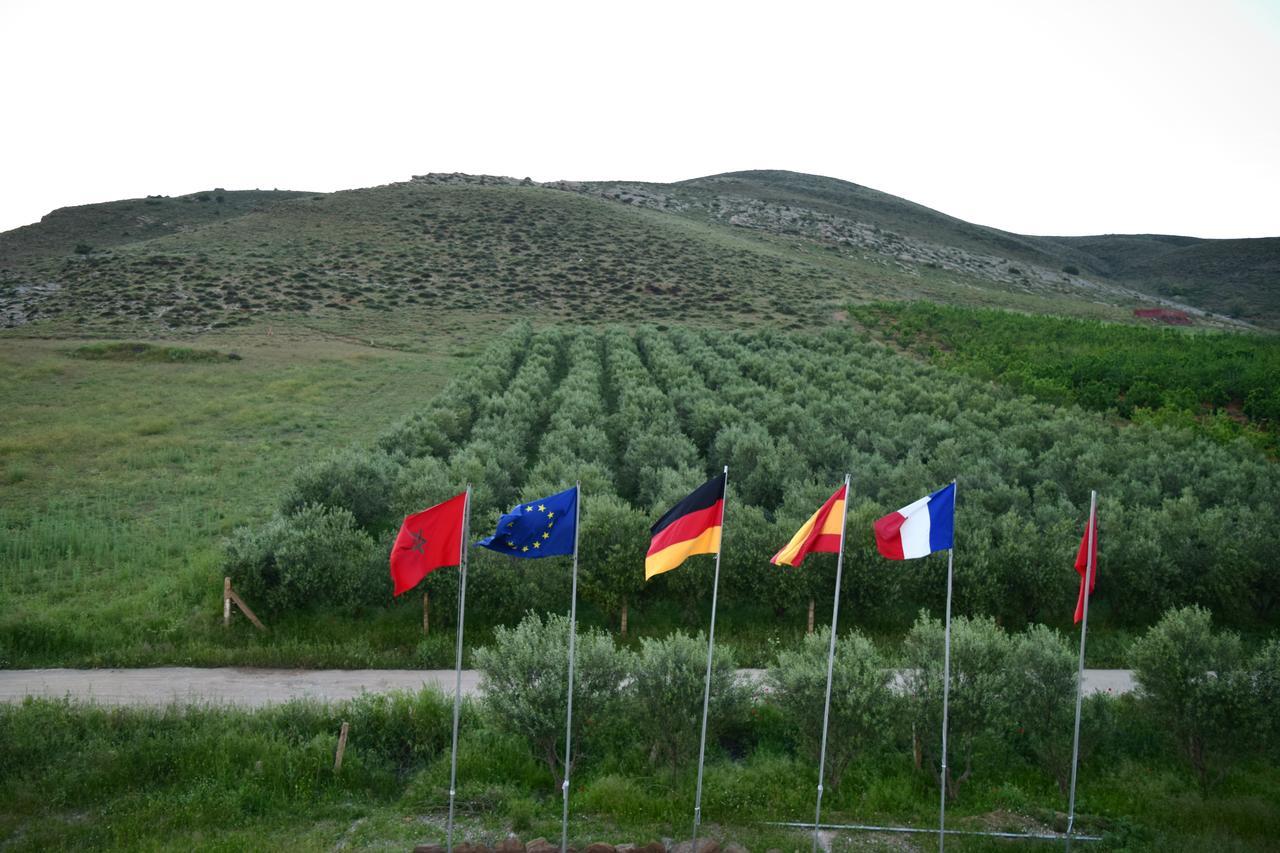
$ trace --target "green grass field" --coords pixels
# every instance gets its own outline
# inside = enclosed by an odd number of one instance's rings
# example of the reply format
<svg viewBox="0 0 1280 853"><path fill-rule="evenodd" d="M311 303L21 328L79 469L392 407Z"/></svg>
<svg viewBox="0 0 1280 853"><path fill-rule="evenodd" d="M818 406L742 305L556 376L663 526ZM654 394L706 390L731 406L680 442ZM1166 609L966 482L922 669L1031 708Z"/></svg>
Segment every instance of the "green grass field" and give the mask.
<svg viewBox="0 0 1280 853"><path fill-rule="evenodd" d="M80 358L84 341L6 337L0 340L0 448L0 594L7 602L0 620L0 666L38 660L78 664L233 659L236 651L212 651L228 642L216 629L220 598L221 541L237 526L259 518L278 498L278 483L312 455L333 446L368 440L390 422L424 402L443 385L453 364L471 348L468 326L417 341L422 352L408 352L341 339L289 324L262 325L176 344L189 349L237 353L241 359L160 361Z"/></svg>
<svg viewBox="0 0 1280 853"><path fill-rule="evenodd" d="M449 699L429 692L415 696L375 696L327 707L297 702L257 712L220 709L107 710L43 701L0 709L0 836L11 850L70 849L231 850L408 849L418 842L443 842L449 769ZM1272 851L1280 849L1280 772L1264 759L1244 762L1206 796L1199 793L1186 770L1156 750L1159 734L1130 720L1119 737L1100 745L1080 774L1078 831L1106 838L1081 849L1115 851ZM735 736L739 756L711 743L704 795L704 833L751 849L809 850L807 833L769 826L770 822L811 820L816 768L797 756L776 713L765 704ZM466 703L459 754L458 839L492 844L506 836L559 838L560 804L557 785L521 740L497 729L482 703ZM686 838L691 828L694 774L688 765L673 782L664 768L649 766L623 729L615 729L574 774L570 843L604 840L614 843ZM824 821L927 828L937 824L937 792L922 773L912 770L909 739L866 754L824 799ZM1066 803L1056 788L1011 751L998 748L948 811L948 827L960 830L1034 832L1064 828ZM835 851L905 851L934 849L934 837L852 833L837 836ZM1049 850L1053 843L952 837L946 847L958 851ZM341 774L332 769L338 731L344 719L352 728ZM1121 717L1132 717L1131 703L1121 703Z"/></svg>

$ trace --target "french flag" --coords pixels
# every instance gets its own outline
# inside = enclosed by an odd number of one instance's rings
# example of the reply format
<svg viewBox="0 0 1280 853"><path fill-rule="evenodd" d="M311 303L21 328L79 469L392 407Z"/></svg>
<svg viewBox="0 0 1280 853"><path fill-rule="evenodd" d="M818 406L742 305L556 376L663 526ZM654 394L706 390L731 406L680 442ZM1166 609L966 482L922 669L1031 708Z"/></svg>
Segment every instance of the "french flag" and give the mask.
<svg viewBox="0 0 1280 853"><path fill-rule="evenodd" d="M935 551L947 550L953 547L954 523L955 486L954 482L874 522L874 532L878 550L885 558L898 560L924 557Z"/></svg>

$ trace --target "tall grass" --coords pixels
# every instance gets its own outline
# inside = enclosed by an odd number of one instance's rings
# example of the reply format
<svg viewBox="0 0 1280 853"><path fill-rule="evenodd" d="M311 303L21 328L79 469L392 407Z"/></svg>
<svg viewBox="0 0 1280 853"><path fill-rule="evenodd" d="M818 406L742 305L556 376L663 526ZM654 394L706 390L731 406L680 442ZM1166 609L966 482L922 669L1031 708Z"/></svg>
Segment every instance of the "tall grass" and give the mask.
<svg viewBox="0 0 1280 853"><path fill-rule="evenodd" d="M0 707L0 842L8 849L327 849L346 847L403 847L443 839L449 777L451 699L435 690L365 697L334 705L294 702L257 711L224 708L108 709L43 699ZM1117 703L1124 735L1107 741L1081 769L1078 828L1107 837L1099 850L1276 850L1280 845L1280 770L1263 758L1237 767L1216 790L1202 795L1187 771L1146 745L1161 738L1126 701ZM705 833L755 849L807 849L806 833L774 827L772 822L810 819L817 778L812 762L799 758L783 721L761 704L746 724L709 749L703 801ZM627 721L642 708L625 709L573 771L570 842L680 840L691 830L695 767L691 764L672 780L668 768L651 762ZM466 701L463 708L458 776L458 826L461 839L491 844L513 831L523 838L559 835L559 784L520 738L500 731L483 702ZM831 822L934 827L937 817L936 783L912 766L910 741L894 736L863 755L824 800L824 818ZM1018 831L1063 828L1065 802L1052 781L1026 762L1014 746L992 744L987 761L948 810L950 825L957 829ZM836 835L838 849L928 849L933 839L856 834ZM1011 849L1008 842L956 837L947 846L966 851ZM351 730L341 773L332 770L338 732L344 720Z"/></svg>

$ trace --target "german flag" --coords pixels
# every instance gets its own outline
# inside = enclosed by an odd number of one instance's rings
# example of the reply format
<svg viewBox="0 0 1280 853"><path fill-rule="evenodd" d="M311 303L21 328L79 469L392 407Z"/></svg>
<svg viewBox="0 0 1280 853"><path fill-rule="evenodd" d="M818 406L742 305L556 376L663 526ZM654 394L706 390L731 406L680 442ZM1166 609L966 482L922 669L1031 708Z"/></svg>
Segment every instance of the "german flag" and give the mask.
<svg viewBox="0 0 1280 853"><path fill-rule="evenodd" d="M846 486L841 486L799 530L788 544L770 559L773 564L798 566L809 553L817 552L838 553L840 549L843 524L846 508Z"/></svg>
<svg viewBox="0 0 1280 853"><path fill-rule="evenodd" d="M692 555L718 552L721 541L726 474L722 473L701 486L677 504L651 527L652 539L645 561L645 580L676 568Z"/></svg>

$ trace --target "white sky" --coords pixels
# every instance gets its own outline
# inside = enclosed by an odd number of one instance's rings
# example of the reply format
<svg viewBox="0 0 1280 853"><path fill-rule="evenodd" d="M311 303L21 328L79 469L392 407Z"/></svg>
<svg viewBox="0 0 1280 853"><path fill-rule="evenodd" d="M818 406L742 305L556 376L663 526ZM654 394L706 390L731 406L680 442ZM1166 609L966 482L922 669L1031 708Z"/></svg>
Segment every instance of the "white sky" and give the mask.
<svg viewBox="0 0 1280 853"><path fill-rule="evenodd" d="M971 221L1036 234L1154 232L1219 237L1280 235L1280 0L1014 0L1010 2L646 2L536 3L247 2L0 0L0 231L33 221L58 206L220 187L331 190L391 182L430 171L461 171L535 178L674 180L751 167L789 169L838 177L890 192Z"/></svg>

